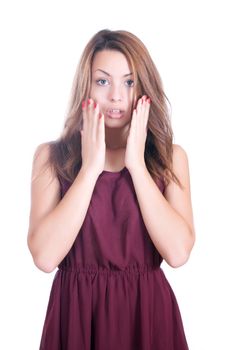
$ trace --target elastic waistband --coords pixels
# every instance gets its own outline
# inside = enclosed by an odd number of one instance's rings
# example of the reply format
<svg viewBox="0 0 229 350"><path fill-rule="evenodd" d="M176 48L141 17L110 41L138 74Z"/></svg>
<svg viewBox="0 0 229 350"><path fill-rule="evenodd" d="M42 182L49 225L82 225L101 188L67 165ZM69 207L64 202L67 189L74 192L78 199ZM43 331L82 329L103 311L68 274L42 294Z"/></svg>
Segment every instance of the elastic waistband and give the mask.
<svg viewBox="0 0 229 350"><path fill-rule="evenodd" d="M120 266L118 267L114 265L109 267L100 266L92 265L82 265L78 264L75 266L59 266L59 270L62 271L72 272L77 273L85 273L89 274L102 273L106 274L115 273L125 273L123 274L134 273L138 274L140 273L144 273L160 269L160 266L142 265L137 264L133 265L129 265L125 267L121 268Z"/></svg>

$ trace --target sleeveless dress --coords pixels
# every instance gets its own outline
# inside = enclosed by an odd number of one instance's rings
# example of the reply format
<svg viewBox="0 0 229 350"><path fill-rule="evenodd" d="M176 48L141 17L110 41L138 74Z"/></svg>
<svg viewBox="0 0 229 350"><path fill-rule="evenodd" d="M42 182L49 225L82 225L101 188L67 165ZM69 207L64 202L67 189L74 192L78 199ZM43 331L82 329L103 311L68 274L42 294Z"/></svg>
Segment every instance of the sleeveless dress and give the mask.
<svg viewBox="0 0 229 350"><path fill-rule="evenodd" d="M103 171L98 177L83 224L69 252L59 265L54 278L50 294L39 350L184 350L188 349L181 316L175 295L160 266L163 260L153 243L144 224L131 176L128 170L125 166L120 172ZM62 198L71 184L60 179ZM163 181L157 181L158 187L163 195L164 189Z"/></svg>

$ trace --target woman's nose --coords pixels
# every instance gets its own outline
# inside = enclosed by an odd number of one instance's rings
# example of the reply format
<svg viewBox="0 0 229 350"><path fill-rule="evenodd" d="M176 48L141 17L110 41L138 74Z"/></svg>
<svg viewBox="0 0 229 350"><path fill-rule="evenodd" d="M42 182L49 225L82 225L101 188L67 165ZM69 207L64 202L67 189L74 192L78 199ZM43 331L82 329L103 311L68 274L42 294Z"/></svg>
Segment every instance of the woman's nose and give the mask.
<svg viewBox="0 0 229 350"><path fill-rule="evenodd" d="M111 100L112 102L121 101L121 98L113 98L112 96Z"/></svg>
<svg viewBox="0 0 229 350"><path fill-rule="evenodd" d="M122 99L122 93L120 87L112 87L110 91L110 100L115 102L116 101L121 101Z"/></svg>

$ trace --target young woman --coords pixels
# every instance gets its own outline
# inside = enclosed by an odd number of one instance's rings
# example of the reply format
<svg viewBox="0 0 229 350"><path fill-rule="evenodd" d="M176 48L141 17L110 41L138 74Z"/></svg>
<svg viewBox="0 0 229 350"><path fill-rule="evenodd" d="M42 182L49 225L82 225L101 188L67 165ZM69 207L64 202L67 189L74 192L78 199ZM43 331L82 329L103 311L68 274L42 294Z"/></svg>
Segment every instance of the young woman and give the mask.
<svg viewBox="0 0 229 350"><path fill-rule="evenodd" d="M179 267L187 262L195 240L191 200L188 161L186 153L182 147L172 143L173 136L164 92L159 74L144 44L132 33L125 31L101 30L93 36L86 46L79 62L74 80L70 105L63 132L57 140L39 145L35 151L32 169L31 204L28 245L36 266L47 273L58 267L51 290L40 346L40 350L118 350L183 350L188 348L179 308L174 294L160 266L163 259L172 267Z"/></svg>

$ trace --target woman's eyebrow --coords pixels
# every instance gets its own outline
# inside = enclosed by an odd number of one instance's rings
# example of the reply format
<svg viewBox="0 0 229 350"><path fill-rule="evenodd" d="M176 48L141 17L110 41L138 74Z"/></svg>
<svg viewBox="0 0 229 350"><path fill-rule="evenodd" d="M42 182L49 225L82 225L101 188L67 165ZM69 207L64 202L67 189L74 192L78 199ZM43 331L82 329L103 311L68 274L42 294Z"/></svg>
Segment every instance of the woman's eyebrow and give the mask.
<svg viewBox="0 0 229 350"><path fill-rule="evenodd" d="M110 77L111 75L105 71L100 69L98 69L94 72L99 71L101 71L102 72L108 76ZM132 73L128 73L123 76L124 77L126 77L131 75L134 73L130 72Z"/></svg>

